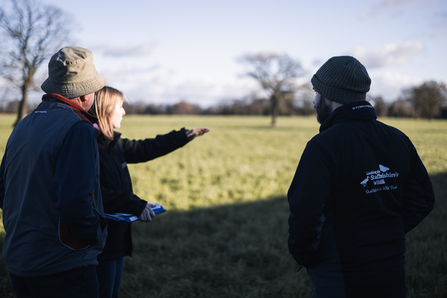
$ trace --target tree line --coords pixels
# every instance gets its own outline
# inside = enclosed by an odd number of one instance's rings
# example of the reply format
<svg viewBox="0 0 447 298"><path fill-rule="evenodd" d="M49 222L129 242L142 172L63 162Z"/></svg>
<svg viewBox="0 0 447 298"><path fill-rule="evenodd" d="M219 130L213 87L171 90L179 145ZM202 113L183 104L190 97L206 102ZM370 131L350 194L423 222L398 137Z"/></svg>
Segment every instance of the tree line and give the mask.
<svg viewBox="0 0 447 298"><path fill-rule="evenodd" d="M374 106L378 117L403 117L424 118L429 119L438 118L447 119L447 93L446 84L429 81L408 89L402 90L401 96L396 100L392 102L387 102L380 96L375 97L371 96L367 96L367 100ZM204 108L196 104L191 103L186 100L182 100L177 103L171 104L157 104L140 101L130 102L125 100L124 105L127 114L156 115L258 115L271 116L272 110L272 104L269 98L265 97L261 97L254 93L239 99L229 99L223 100L213 106ZM299 116L314 115L315 111L312 102L314 93L310 89L310 85L302 86L302 90L296 95L287 100L280 101L277 107L276 116ZM16 113L20 105L20 100L8 102L0 107L0 113ZM31 112L37 104L33 105L28 104L26 113Z"/></svg>
<svg viewBox="0 0 447 298"><path fill-rule="evenodd" d="M393 117L424 118L428 119L439 118L447 119L447 89L445 83L439 83L432 81L428 81L416 86L403 90L401 96L396 100L392 102L387 102L380 96L367 96L367 100L374 106L378 117ZM139 102L132 103L126 102L124 106L128 114L144 114L155 115L159 114L174 115L260 115L271 116L272 110L272 104L269 98L258 97L255 93L240 99L230 99L224 100L211 107L201 108L199 105L190 103L184 100L174 104L158 104ZM276 115L285 116L298 116L315 115L315 110L313 104L314 93L310 91L310 86L306 85L301 88L306 89L304 93L302 89L298 95L287 100L280 101L277 110Z"/></svg>

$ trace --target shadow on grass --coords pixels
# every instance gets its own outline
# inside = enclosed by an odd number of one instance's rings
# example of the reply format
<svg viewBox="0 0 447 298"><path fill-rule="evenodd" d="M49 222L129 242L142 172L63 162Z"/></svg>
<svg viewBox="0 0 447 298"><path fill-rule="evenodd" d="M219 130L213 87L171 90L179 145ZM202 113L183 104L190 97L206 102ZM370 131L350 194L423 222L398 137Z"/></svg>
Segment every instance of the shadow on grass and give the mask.
<svg viewBox="0 0 447 298"><path fill-rule="evenodd" d="M296 274L297 266L289 254L287 247L288 225L287 227L288 208L287 199L283 196L259 201L180 212L169 211L156 217L152 223L137 223L133 224L134 253L132 258L126 257L124 273L120 298L151 297L310 297L310 281L304 269ZM408 297L447 297L446 281L447 277L447 260L445 228L447 224L447 173L431 176L437 200L434 211L415 229L407 235L407 275ZM4 268L4 262L0 258L0 297L12 297L10 283Z"/></svg>
<svg viewBox="0 0 447 298"><path fill-rule="evenodd" d="M406 262L407 284L408 292L406 297L428 297L447 297L447 237L445 232L447 225L447 173L442 173L435 175L431 175L431 179L434 188L436 201L433 211L413 230L406 235Z"/></svg>
<svg viewBox="0 0 447 298"><path fill-rule="evenodd" d="M167 212L156 217L154 221L148 224L140 223L134 225L134 258L126 258L125 273L123 280L121 297L300 297L299 292L308 297L310 282L305 273L296 273L297 265L288 253L287 244L288 229L287 225L288 205L285 196L260 201L209 208L198 209L187 212Z"/></svg>

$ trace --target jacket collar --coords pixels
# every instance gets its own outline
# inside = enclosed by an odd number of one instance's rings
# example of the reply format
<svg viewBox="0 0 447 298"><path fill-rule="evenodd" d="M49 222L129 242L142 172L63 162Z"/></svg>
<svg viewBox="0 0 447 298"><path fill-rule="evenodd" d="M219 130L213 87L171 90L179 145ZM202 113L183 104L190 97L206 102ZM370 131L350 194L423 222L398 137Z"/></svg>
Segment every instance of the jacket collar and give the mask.
<svg viewBox="0 0 447 298"><path fill-rule="evenodd" d="M114 131L113 138L112 140L109 139L105 137L105 135L99 130L100 129L95 127L95 129L97 140L98 146L102 147L106 149L111 150L115 145L117 143L121 136L121 133Z"/></svg>
<svg viewBox="0 0 447 298"><path fill-rule="evenodd" d="M73 101L62 96L58 94L50 93L52 94L46 94L42 96L42 100L44 99L51 98L56 99L56 100L65 104L71 108L82 120L91 124L96 123L98 121L96 117L92 115L87 112L76 103Z"/></svg>
<svg viewBox="0 0 447 298"><path fill-rule="evenodd" d="M377 118L375 111L373 107L369 102L365 101L361 101L343 105L339 107L333 111L329 118L324 121L320 127L320 132L322 132L337 124L342 122L355 121L366 121L373 120Z"/></svg>

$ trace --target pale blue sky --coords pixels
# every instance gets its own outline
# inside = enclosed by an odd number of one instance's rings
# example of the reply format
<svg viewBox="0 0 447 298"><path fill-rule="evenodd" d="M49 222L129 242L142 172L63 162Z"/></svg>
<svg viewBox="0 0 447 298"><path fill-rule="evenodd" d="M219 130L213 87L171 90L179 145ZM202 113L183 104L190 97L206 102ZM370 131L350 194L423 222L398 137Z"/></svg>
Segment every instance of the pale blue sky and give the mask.
<svg viewBox="0 0 447 298"><path fill-rule="evenodd" d="M314 72L330 57L338 55L353 55L366 66L372 79L370 95L376 96L381 95L388 101L395 100L403 88L429 80L447 82L447 1L443 0L330 0L296 1L286 0L236 0L215 1L192 0L186 1L118 0L41 0L55 5L67 12L76 20L77 30L73 32L74 44L92 50L97 69L107 79L107 84L123 91L131 101L142 101L156 103L175 103L182 99L205 106L214 104L224 99L239 98L259 88L250 78L241 77L245 67L236 60L244 54L258 51L285 53L300 61L307 72L302 81L309 81Z"/></svg>

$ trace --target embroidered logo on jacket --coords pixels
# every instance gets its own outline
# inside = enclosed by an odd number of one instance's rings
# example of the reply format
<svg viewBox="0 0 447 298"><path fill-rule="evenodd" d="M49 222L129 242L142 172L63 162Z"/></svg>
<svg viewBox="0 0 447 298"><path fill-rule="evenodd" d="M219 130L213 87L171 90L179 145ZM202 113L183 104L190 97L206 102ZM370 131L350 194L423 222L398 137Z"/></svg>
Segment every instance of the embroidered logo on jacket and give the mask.
<svg viewBox="0 0 447 298"><path fill-rule="evenodd" d="M395 178L399 176L399 173L396 172L392 173L389 168L383 165L379 164L379 168L380 169L366 172L366 178L359 183L365 188L369 185L374 187L366 190L366 194L374 193L380 191L393 189L397 189L397 186L390 185L389 187L387 184L387 180L390 178Z"/></svg>

